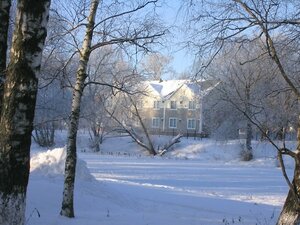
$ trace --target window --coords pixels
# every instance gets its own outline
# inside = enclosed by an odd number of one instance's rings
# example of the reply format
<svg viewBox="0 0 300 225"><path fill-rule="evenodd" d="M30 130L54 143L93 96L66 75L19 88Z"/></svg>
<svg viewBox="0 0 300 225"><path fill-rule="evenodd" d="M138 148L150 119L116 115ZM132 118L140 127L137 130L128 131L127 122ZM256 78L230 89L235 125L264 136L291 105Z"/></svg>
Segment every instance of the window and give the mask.
<svg viewBox="0 0 300 225"><path fill-rule="evenodd" d="M171 101L170 104L170 108L172 109L176 109L177 108L176 105L176 101Z"/></svg>
<svg viewBox="0 0 300 225"><path fill-rule="evenodd" d="M187 122L187 129L195 129L196 127L196 120L194 119L188 119Z"/></svg>
<svg viewBox="0 0 300 225"><path fill-rule="evenodd" d="M193 110L197 109L196 108L196 106L195 101L189 101L189 104L188 109Z"/></svg>
<svg viewBox="0 0 300 225"><path fill-rule="evenodd" d="M160 107L160 101L154 101L154 106L153 104L154 109L159 109Z"/></svg>
<svg viewBox="0 0 300 225"><path fill-rule="evenodd" d="M159 118L157 117L153 117L152 120L152 128L159 128Z"/></svg>
<svg viewBox="0 0 300 225"><path fill-rule="evenodd" d="M177 128L177 118L169 118L169 128Z"/></svg>

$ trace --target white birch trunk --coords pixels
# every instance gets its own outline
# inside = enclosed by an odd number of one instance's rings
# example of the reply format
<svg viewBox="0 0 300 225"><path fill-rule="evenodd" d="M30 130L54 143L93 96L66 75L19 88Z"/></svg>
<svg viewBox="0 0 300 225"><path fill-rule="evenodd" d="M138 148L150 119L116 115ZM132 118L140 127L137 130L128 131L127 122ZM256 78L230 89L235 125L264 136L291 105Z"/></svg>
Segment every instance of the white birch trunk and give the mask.
<svg viewBox="0 0 300 225"><path fill-rule="evenodd" d="M4 72L6 68L6 63L7 45L8 41L7 39L8 33L9 19L9 15L11 4L11 0L1 0L0 7L0 52L0 81L4 76Z"/></svg>
<svg viewBox="0 0 300 225"><path fill-rule="evenodd" d="M1 225L23 225L25 221L26 194L29 174L29 166L32 125L33 121L38 81L37 76L40 68L42 52L46 35L46 28L49 12L50 0L42 0L38 1L32 0L19 0L17 7L16 25L14 33L9 65L7 69L0 122L0 222Z"/></svg>
<svg viewBox="0 0 300 225"><path fill-rule="evenodd" d="M76 167L77 156L76 151L76 143L77 133L79 121L81 102L84 86L85 80L87 76L87 66L89 59L91 51L91 46L96 13L100 0L94 0L91 4L90 10L85 37L82 46L80 53L80 57L79 66L77 70L76 79L76 83L73 91L72 106L70 118L70 123L68 132L67 149L67 153L65 167L65 175L63 195L62 205L60 215L68 217L74 217L74 190Z"/></svg>
<svg viewBox="0 0 300 225"><path fill-rule="evenodd" d="M25 224L25 214L26 200L26 196L25 194L21 194L15 195L17 194L12 194L5 196L2 195L4 194L0 194L0 199L5 199L5 201L1 201L1 203L5 209L0 212L0 224L3 225L20 225Z"/></svg>

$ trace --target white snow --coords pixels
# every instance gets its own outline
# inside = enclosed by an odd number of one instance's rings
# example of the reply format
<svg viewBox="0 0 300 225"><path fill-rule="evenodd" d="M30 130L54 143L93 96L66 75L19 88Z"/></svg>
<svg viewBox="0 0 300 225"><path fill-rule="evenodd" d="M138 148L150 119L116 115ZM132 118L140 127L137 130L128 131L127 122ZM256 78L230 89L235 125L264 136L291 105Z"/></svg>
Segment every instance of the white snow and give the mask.
<svg viewBox="0 0 300 225"><path fill-rule="evenodd" d="M159 95L161 99L166 99L172 95L180 88L186 83L190 81L186 80L165 80L163 81L147 81L146 83L152 90L155 94Z"/></svg>
<svg viewBox="0 0 300 225"><path fill-rule="evenodd" d="M138 146L131 141L129 137L116 137L108 138L101 147L102 153L93 153L88 151L87 135L81 132L78 140L79 150L79 161L77 169L79 173L76 178L75 195L75 218L70 219L59 216L62 197L65 150L58 141L57 148L50 150L44 150L32 144L31 173L27 198L27 225L67 225L71 224L94 225L148 225L152 224L177 225L205 225L242 224L246 225L261 224L275 224L286 196L288 188L276 163L276 153L267 142L254 142L253 146L254 150L255 160L248 162L242 162L238 160L240 141L219 142L212 140L196 140L182 138L181 143L175 145L174 151L162 157L156 157L144 156ZM288 173L292 174L292 162L289 162ZM58 140L62 140L64 136L59 134Z"/></svg>
<svg viewBox="0 0 300 225"><path fill-rule="evenodd" d="M169 98L179 89L183 86L191 91L196 95L201 95L199 96L204 97L206 95L213 89L218 85L218 83L206 89L202 89L200 84L199 83L204 82L204 80L200 81L202 80L197 81L198 83L192 82L191 80L167 80L159 81L155 80L153 81L147 81L143 83L149 91L153 92L154 96L156 95L160 97L160 98L164 100Z"/></svg>
<svg viewBox="0 0 300 225"><path fill-rule="evenodd" d="M45 152L40 152L35 154L31 157L30 166L31 164L30 169L31 175L49 177L47 178L63 177L64 172L64 168L66 156L66 149L64 148L56 148L52 150L48 150ZM76 172L76 179L85 180L92 181L94 178L90 173L86 165L86 162L81 159L77 159Z"/></svg>

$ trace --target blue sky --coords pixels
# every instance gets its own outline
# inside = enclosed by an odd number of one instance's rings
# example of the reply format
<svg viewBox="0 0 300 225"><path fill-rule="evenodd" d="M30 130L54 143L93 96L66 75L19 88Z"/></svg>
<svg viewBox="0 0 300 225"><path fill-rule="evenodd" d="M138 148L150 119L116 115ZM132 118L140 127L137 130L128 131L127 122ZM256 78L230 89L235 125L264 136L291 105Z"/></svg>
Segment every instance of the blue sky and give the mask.
<svg viewBox="0 0 300 225"><path fill-rule="evenodd" d="M168 43L166 43L166 49L164 49L162 53L173 57L172 66L177 73L181 73L190 70L194 59L192 55L188 53L188 49L183 47L184 35L183 31L180 31L180 26L182 26L184 21L183 17L183 13L180 9L180 0L165 1L162 6L158 11L162 18L168 26L179 26L178 30L177 28L172 29L172 34L168 38Z"/></svg>

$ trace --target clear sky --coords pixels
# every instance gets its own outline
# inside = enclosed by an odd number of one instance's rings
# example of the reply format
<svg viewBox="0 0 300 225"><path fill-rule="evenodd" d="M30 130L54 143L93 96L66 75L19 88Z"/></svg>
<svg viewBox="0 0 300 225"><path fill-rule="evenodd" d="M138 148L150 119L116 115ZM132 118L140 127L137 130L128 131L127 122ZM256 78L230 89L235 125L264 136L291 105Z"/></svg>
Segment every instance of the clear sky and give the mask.
<svg viewBox="0 0 300 225"><path fill-rule="evenodd" d="M184 41L185 37L184 31L180 30L184 24L184 20L183 13L180 9L180 0L165 1L162 6L158 11L164 21L166 22L167 26L175 26L171 30L172 34L167 37L166 49L164 49L162 53L173 57L172 66L174 70L178 73L180 73L191 70L194 58L189 52L188 49L184 48Z"/></svg>

